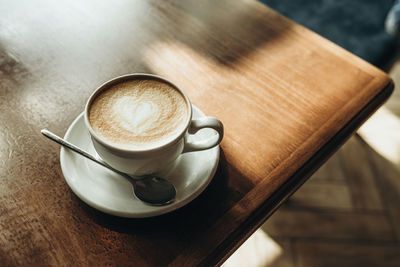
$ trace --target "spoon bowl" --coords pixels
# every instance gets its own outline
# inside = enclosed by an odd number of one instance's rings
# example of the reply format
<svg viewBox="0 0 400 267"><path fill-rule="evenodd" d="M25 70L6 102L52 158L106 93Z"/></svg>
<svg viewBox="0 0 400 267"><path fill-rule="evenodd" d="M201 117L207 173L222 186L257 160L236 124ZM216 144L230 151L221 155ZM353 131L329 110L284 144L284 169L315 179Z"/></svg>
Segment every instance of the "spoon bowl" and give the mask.
<svg viewBox="0 0 400 267"><path fill-rule="evenodd" d="M102 160L95 157L87 152L49 131L45 129L42 129L41 132L44 136L57 143L109 169L117 173L126 179L131 183L133 187L133 191L137 198L145 203L158 206L170 204L174 201L176 194L176 189L172 183L165 179L154 175L137 176L131 176L125 173L119 171L110 166Z"/></svg>

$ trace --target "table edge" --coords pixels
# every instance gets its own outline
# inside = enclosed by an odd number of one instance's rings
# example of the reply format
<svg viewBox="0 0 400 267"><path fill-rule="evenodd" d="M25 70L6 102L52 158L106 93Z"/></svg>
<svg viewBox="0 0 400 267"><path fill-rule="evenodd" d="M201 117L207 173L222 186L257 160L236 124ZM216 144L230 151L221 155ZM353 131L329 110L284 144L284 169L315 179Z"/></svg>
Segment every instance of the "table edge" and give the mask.
<svg viewBox="0 0 400 267"><path fill-rule="evenodd" d="M298 170L290 177L267 199L253 212L253 216L246 220L238 230L234 232L226 239L206 258L198 265L203 266L211 266L220 265L249 237L292 195L299 189L301 185L305 183L311 175L323 165L329 158L333 154L344 144L373 113L387 101L394 90L394 84L392 80L388 78L388 84L362 109L347 123L325 144Z"/></svg>

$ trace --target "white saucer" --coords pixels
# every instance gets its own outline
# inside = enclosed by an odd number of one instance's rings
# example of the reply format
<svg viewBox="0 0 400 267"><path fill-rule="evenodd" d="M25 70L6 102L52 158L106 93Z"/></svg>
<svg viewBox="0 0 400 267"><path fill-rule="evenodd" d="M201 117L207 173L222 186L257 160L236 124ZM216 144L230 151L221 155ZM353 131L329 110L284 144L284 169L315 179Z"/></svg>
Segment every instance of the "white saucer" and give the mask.
<svg viewBox="0 0 400 267"><path fill-rule="evenodd" d="M205 189L212 179L216 171L219 159L219 146L203 151L182 154L175 162L172 166L157 175L165 178L171 181L175 186L177 190L177 194L174 202L165 206L153 206L143 203L134 196L131 184L123 178L109 170L91 161L76 153L62 147L60 153L60 161L63 174L69 186L76 195L83 201L92 207L106 213L117 216L135 218L151 217L167 213L180 208L194 199ZM84 122L83 112L74 121L70 126L67 131L64 138L72 143L94 155L95 153L90 137ZM215 134L214 130L208 129L203 129L191 138L196 139ZM193 118L197 118L205 116L199 109L193 106Z"/></svg>

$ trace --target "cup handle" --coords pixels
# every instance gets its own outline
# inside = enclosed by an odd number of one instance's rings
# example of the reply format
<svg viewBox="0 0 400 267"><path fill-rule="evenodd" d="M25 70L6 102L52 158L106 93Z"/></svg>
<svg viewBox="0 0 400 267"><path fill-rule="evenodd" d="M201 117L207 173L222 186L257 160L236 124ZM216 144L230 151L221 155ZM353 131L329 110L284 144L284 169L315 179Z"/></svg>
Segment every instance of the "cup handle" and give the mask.
<svg viewBox="0 0 400 267"><path fill-rule="evenodd" d="M223 135L223 125L220 120L214 117L206 117L198 119L192 119L192 120L187 133L184 139L184 148L182 153L205 150L217 146L222 141ZM217 133L217 135L214 135L203 140L195 141L189 141L188 139L189 135L193 135L198 131L204 128L210 128L214 129Z"/></svg>

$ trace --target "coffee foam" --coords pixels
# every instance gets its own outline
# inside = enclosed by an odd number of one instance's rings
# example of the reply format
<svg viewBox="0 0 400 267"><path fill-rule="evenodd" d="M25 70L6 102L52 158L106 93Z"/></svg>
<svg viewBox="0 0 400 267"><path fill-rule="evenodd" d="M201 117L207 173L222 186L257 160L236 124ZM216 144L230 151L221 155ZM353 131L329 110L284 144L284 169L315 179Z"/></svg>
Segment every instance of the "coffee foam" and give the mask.
<svg viewBox="0 0 400 267"><path fill-rule="evenodd" d="M113 144L126 149L148 149L162 145L172 140L184 130L189 114L188 104L182 94L176 89L170 85L161 81L149 79L136 79L119 83L108 88L96 96L89 109L89 121L92 128L97 134Z"/></svg>

